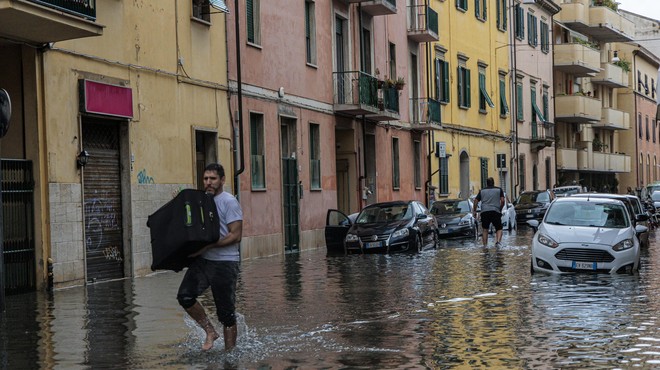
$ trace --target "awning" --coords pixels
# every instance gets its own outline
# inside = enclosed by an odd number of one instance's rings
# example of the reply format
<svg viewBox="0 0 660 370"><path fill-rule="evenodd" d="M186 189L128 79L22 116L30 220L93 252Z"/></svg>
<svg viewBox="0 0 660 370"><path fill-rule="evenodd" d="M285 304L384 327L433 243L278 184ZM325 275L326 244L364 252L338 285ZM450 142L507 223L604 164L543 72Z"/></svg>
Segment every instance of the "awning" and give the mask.
<svg viewBox="0 0 660 370"><path fill-rule="evenodd" d="M501 94L500 97L501 104L504 116L509 114L509 108L506 100L506 96L503 94Z"/></svg>
<svg viewBox="0 0 660 370"><path fill-rule="evenodd" d="M545 123L546 121L545 117L543 115L537 105L535 101L532 101L532 105L534 112L536 115L540 120L540 121Z"/></svg>
<svg viewBox="0 0 660 370"><path fill-rule="evenodd" d="M487 104L492 108L494 108L495 107L493 102L492 101L485 88L481 83L479 87L480 92L483 96Z"/></svg>
<svg viewBox="0 0 660 370"><path fill-rule="evenodd" d="M224 1L225 0L209 0L209 5L215 9L226 13L229 13L229 10L227 6Z"/></svg>

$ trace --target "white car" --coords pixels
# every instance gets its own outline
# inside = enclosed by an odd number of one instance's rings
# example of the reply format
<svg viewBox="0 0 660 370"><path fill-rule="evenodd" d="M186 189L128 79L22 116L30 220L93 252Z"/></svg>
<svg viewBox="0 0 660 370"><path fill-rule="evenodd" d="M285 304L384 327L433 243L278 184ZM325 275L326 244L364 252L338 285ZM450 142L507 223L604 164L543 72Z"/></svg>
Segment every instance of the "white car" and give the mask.
<svg viewBox="0 0 660 370"><path fill-rule="evenodd" d="M517 228L515 207L514 206L505 195L505 204L502 210L502 223L503 229L510 231Z"/></svg>
<svg viewBox="0 0 660 370"><path fill-rule="evenodd" d="M636 233L646 232L647 228L642 225L635 226L622 201L614 199L579 197L563 197L555 200L550 206L544 219L540 222L536 220L526 221L536 231L532 241L531 271L557 274L581 271L607 273L634 273L638 271L640 260L640 247Z"/></svg>

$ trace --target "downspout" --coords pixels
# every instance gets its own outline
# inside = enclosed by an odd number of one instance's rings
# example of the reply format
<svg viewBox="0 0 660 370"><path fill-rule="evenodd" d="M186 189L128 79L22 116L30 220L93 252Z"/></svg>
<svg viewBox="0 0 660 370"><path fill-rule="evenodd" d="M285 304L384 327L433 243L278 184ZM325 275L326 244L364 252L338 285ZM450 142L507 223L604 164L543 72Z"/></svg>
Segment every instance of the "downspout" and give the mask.
<svg viewBox="0 0 660 370"><path fill-rule="evenodd" d="M427 133L428 157L428 163L427 167L428 181L426 181L425 185L427 205L429 208L431 205L431 198L430 185L432 185L432 160L435 147L433 146L435 129ZM431 47L429 43L425 43L426 53L426 72L427 98L430 99L431 93L431 66L433 62ZM428 1L425 0L427 16L427 29L428 27L428 10L429 6ZM442 121L441 116L440 114L440 121Z"/></svg>
<svg viewBox="0 0 660 370"><path fill-rule="evenodd" d="M638 170L640 166L639 159L639 142L638 138L641 133L635 133L634 137L635 139L635 162L637 163L635 172L636 174L636 183L638 188L643 189L644 185L640 181L640 175ZM632 94L634 101L634 112L635 117L634 120L634 124L637 130L639 129L638 116L637 100L636 87L639 81L633 82ZM632 74L634 79L636 75L634 68L636 68L636 61L638 50L633 50L633 69Z"/></svg>
<svg viewBox="0 0 660 370"><path fill-rule="evenodd" d="M242 83L241 65L240 38L239 15L239 0L235 0L235 29L236 51L237 73L238 112L238 133L239 159L238 157L239 164L234 173L234 194L240 201L239 186L239 175L245 170L244 161L243 128ZM233 155L235 164L237 160L236 155L236 143L234 143ZM232 126L233 128L233 122L231 122Z"/></svg>
<svg viewBox="0 0 660 370"><path fill-rule="evenodd" d="M511 121L511 130L512 134L510 168L511 168L512 184L514 184L511 195L512 199L516 198L519 185L519 176L517 175L520 170L516 165L518 158L518 149L517 120L518 103L517 80L517 47L516 43L515 30L509 33L510 41L512 47L511 56L512 64L510 80L511 81L510 86L511 86L513 99L512 98ZM509 8L511 22L514 27L517 21L514 7L512 4Z"/></svg>

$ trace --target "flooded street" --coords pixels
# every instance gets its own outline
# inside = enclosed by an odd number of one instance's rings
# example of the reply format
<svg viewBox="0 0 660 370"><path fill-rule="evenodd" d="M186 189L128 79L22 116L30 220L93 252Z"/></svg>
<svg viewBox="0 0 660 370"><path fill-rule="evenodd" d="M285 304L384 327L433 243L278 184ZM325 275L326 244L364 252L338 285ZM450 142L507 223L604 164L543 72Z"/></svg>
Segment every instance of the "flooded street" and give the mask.
<svg viewBox="0 0 660 370"><path fill-rule="evenodd" d="M473 240L444 240L439 248L416 255L378 255L326 257L324 249L300 254L246 261L242 263L237 302L239 317L238 349L226 355L220 339L209 353L200 353L203 333L178 305L175 297L182 274L166 272L147 277L55 291L51 294L34 293L7 297L7 308L0 323L0 364L3 369L55 368L64 369L111 368L132 369L179 368L206 369L236 368L255 369L311 368L544 368L660 368L660 243L652 233L650 249L643 251L639 275L582 275L552 276L529 273L531 230L522 229L517 233L504 233L504 247L483 247ZM213 307L209 296L202 301L207 308Z"/></svg>

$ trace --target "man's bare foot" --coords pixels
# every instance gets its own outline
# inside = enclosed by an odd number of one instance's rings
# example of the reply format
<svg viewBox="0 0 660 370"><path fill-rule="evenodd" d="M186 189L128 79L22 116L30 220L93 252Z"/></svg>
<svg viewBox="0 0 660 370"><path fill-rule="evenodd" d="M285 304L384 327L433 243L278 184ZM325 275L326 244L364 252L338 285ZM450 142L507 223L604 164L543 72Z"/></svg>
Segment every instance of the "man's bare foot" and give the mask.
<svg viewBox="0 0 660 370"><path fill-rule="evenodd" d="M202 347L202 351L206 351L210 350L213 346L214 345L214 341L218 339L219 338L219 334L214 330L211 334L207 333L205 342L204 343Z"/></svg>

